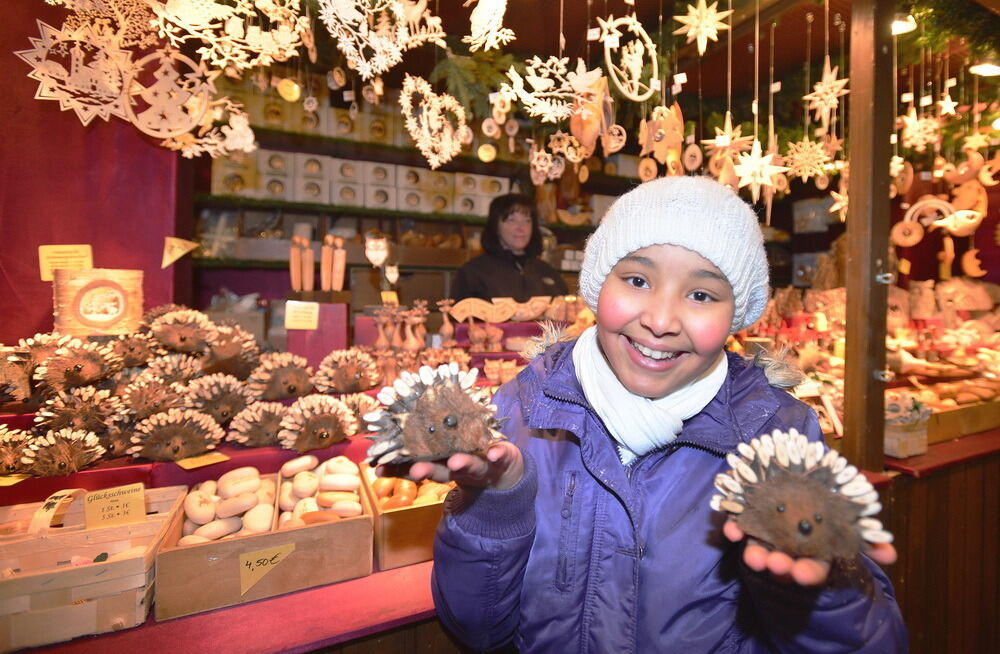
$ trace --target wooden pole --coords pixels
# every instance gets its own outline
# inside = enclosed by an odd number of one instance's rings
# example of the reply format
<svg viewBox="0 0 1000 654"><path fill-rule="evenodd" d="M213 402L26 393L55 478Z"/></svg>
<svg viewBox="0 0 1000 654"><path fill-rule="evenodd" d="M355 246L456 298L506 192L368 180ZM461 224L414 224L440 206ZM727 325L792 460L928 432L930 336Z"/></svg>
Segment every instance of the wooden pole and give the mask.
<svg viewBox="0 0 1000 654"><path fill-rule="evenodd" d="M889 181L890 138L893 117L891 42L890 28L895 4L890 0L853 0L851 10L849 131L850 148L849 207L847 219L847 284L844 428L842 451L847 458L860 468L876 471L883 469L884 412L883 403L884 383L878 376L885 367L887 284L884 275L888 271Z"/></svg>

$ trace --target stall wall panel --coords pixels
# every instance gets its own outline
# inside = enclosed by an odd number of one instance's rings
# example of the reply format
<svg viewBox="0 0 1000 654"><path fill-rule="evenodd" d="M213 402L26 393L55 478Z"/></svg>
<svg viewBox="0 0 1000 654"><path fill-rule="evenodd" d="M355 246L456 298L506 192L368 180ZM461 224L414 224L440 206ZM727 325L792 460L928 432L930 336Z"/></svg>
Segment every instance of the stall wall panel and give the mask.
<svg viewBox="0 0 1000 654"><path fill-rule="evenodd" d="M0 109L0 274L0 342L7 343L52 328L52 283L39 281L37 245L91 243L95 267L144 269L145 305L150 306L172 300L173 271L160 269L164 237L174 235L178 155L163 148L124 121L114 117L106 122L97 117L85 128L72 111L60 111L58 101L33 99L39 83L26 76L32 69L11 51L32 48L29 38L39 38L37 19L59 28L67 11L38 2L4 2L4 20L0 22L0 88L5 89Z"/></svg>

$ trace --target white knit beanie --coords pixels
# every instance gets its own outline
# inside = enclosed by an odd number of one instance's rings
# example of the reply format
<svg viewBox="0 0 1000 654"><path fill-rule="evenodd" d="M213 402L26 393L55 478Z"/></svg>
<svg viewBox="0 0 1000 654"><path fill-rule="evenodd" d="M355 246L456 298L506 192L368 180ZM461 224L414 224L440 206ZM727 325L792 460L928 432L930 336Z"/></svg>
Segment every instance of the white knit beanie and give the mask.
<svg viewBox="0 0 1000 654"><path fill-rule="evenodd" d="M728 278L734 292L735 308L731 332L735 332L754 324L764 312L769 296L769 270L758 220L751 208L732 191L708 177L679 176L660 178L641 184L616 200L586 244L584 261L579 279L580 293L589 307L596 312L599 294L607 276L621 258L641 248L659 244L678 245L699 254L716 266Z"/></svg>

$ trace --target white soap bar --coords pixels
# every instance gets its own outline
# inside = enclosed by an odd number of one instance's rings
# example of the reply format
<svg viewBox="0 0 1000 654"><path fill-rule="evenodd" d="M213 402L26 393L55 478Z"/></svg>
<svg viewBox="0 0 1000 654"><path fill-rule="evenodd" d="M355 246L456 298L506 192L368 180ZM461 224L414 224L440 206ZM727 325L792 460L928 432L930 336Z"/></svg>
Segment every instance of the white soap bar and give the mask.
<svg viewBox="0 0 1000 654"><path fill-rule="evenodd" d="M319 464L318 458L313 455L306 455L288 461L280 468L280 473L283 478L292 478L298 473L304 471L311 470Z"/></svg>
<svg viewBox="0 0 1000 654"><path fill-rule="evenodd" d="M219 518L228 518L243 514L258 505L259 499L256 493L250 492L220 501L216 508L216 516Z"/></svg>

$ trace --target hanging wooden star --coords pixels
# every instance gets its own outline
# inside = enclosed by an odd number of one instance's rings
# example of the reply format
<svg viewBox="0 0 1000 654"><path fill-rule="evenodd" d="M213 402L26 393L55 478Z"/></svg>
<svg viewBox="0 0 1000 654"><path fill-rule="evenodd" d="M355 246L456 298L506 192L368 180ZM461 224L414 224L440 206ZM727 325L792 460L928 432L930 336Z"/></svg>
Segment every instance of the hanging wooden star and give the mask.
<svg viewBox="0 0 1000 654"><path fill-rule="evenodd" d="M727 157L731 158L740 153L750 150L753 136L741 136L742 126L737 124L734 128L731 112L727 111L723 128L714 128L716 135L714 139L702 140L702 144L706 146L710 157L715 158Z"/></svg>
<svg viewBox="0 0 1000 654"><path fill-rule="evenodd" d="M408 36L408 30L401 3L397 0L319 0L319 16L336 42L338 48L345 56L350 67L356 70L363 80L368 80L387 71L401 61Z"/></svg>
<svg viewBox="0 0 1000 654"><path fill-rule="evenodd" d="M815 119L819 121L823 134L828 131L831 119L839 104L839 98L850 92L845 88L848 83L849 78L837 79L837 73L840 66L831 67L830 58L828 54L825 58L821 80L814 84L812 92L802 97L808 102L808 109L815 112Z"/></svg>
<svg viewBox="0 0 1000 654"><path fill-rule="evenodd" d="M480 48L484 50L499 49L516 38L513 30L503 27L503 21L507 6L507 0L479 0L470 17L471 29L471 34L462 38L462 42L470 44L469 51L474 52ZM463 6L467 6L477 0L467 0Z"/></svg>
<svg viewBox="0 0 1000 654"><path fill-rule="evenodd" d="M956 108L959 102L952 100L950 93L945 93L942 99L937 103L940 109L941 115L956 115Z"/></svg>
<svg viewBox="0 0 1000 654"><path fill-rule="evenodd" d="M562 156L550 154L543 148L534 143L529 154L530 172L530 176L534 185L539 186L543 184L547 181L553 181L561 178L565 170L565 160Z"/></svg>
<svg viewBox="0 0 1000 654"><path fill-rule="evenodd" d="M787 172L788 167L773 165L774 154L763 155L760 140L754 140L749 154L744 153L739 155L739 161L734 165L734 170L739 179L737 188L750 187L752 197L754 202L758 202L761 187L772 186L774 174Z"/></svg>
<svg viewBox="0 0 1000 654"><path fill-rule="evenodd" d="M510 83L504 83L499 91L503 96L518 100L530 116L540 118L542 122L558 123L570 117L574 110L574 106L590 101L591 85L585 81L600 77L599 71L586 71L586 65L582 60L578 60L576 72L568 69L569 58L549 57L546 61L536 56L526 62L524 77L512 66L507 73Z"/></svg>
<svg viewBox="0 0 1000 654"><path fill-rule="evenodd" d="M986 134L979 132L974 132L964 138L962 149L965 150L977 151L989 146L989 140Z"/></svg>
<svg viewBox="0 0 1000 654"><path fill-rule="evenodd" d="M790 142L785 160L788 165L790 177L799 177L802 182L806 182L811 177L822 174L824 165L829 162L830 158L822 143L809 140L808 135L798 142Z"/></svg>
<svg viewBox="0 0 1000 654"><path fill-rule="evenodd" d="M846 188L842 184L840 191L831 191L830 194L834 201L828 210L829 213L838 213L839 219L841 222L845 222L849 205L849 200Z"/></svg>
<svg viewBox="0 0 1000 654"><path fill-rule="evenodd" d="M651 97L659 83L658 60L656 53L656 47L634 14L615 19L612 15L605 20L599 17L600 39L604 46L605 64L612 81L624 96L636 102L641 102ZM651 72L646 78L643 73L648 65ZM621 28L626 29L627 35L622 32ZM622 39L628 40L623 44Z"/></svg>
<svg viewBox="0 0 1000 654"><path fill-rule="evenodd" d="M298 54L303 32L309 29L309 18L300 15L300 0L168 0L164 3L151 0L150 5L156 17L155 21L161 37L168 39L172 46L180 47L189 42L199 44L196 51L209 65L222 69L232 67L240 71L283 61Z"/></svg>
<svg viewBox="0 0 1000 654"><path fill-rule="evenodd" d="M835 158L837 152L841 152L842 148L843 140L832 133L828 133L821 139L825 152L831 160Z"/></svg>
<svg viewBox="0 0 1000 654"><path fill-rule="evenodd" d="M98 35L89 23L70 31L60 30L37 20L41 38L29 38L34 48L13 53L33 68L28 77L40 82L34 99L59 101L61 111L73 110L83 125L88 125L94 117L107 121L111 115L126 119L125 81L132 69L129 52L118 48L111 38Z"/></svg>
<svg viewBox="0 0 1000 654"><path fill-rule="evenodd" d="M422 154L427 158L429 166L434 169L451 160L462 149L462 136L467 131L465 111L461 104L451 95L434 93L432 86L425 79L407 74L404 79L399 101L407 130ZM419 100L414 104L414 97L419 95Z"/></svg>
<svg viewBox="0 0 1000 654"><path fill-rule="evenodd" d="M762 188L762 192L765 205L766 224L770 225L772 210L773 200L776 193L782 193L787 191L789 186L785 172L775 172L771 177L771 185L767 185ZM778 141L775 135L772 120L769 129L767 154L772 156L772 165L779 167L784 166L785 162L779 151Z"/></svg>
<svg viewBox="0 0 1000 654"><path fill-rule="evenodd" d="M902 117L902 142L905 147L914 149L918 152L924 152L927 145L935 143L940 139L938 118L926 116L918 116L915 107L910 107L908 113Z"/></svg>
<svg viewBox="0 0 1000 654"><path fill-rule="evenodd" d="M708 40L718 41L718 31L728 30L729 26L724 20L732 14L734 10L717 11L718 2L713 2L710 6L706 6L706 0L699 0L696 5L688 5L688 13L684 15L675 15L674 19L684 26L677 29L672 34L679 35L687 34L686 44L696 40L699 55L704 55Z"/></svg>
<svg viewBox="0 0 1000 654"><path fill-rule="evenodd" d="M549 137L548 145L553 154L562 155L571 163L579 163L583 161L585 152L579 141L572 135L559 130Z"/></svg>

